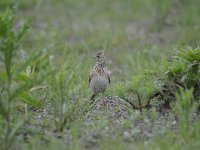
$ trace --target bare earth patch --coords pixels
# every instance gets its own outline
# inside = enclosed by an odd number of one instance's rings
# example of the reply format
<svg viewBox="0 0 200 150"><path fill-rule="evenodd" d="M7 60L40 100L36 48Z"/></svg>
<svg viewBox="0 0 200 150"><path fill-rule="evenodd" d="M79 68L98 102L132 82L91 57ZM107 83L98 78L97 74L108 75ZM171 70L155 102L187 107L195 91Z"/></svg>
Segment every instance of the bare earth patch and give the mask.
<svg viewBox="0 0 200 150"><path fill-rule="evenodd" d="M109 118L115 119L126 118L128 116L129 110L131 107L131 105L122 99L118 97L117 96L113 97L108 96L95 101L90 112L86 115L86 122L94 120L98 118L98 116L109 116Z"/></svg>

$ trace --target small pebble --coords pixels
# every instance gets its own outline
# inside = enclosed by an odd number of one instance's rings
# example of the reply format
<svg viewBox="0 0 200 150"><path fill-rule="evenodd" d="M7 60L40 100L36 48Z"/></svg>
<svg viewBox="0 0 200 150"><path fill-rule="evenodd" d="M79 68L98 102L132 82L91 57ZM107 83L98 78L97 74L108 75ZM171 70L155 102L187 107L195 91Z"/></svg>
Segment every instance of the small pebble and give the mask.
<svg viewBox="0 0 200 150"><path fill-rule="evenodd" d="M177 123L177 121L173 121L172 124L172 125L176 125Z"/></svg>

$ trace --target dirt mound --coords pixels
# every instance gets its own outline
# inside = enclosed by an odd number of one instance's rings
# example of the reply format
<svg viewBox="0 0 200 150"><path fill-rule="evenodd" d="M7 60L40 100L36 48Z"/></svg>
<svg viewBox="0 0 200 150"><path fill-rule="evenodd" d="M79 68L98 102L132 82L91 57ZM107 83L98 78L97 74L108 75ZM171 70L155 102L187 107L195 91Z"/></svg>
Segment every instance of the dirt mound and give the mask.
<svg viewBox="0 0 200 150"><path fill-rule="evenodd" d="M115 97L107 96L109 97L104 97L100 99L95 101L92 106L90 111L88 113L86 117L86 120L91 120L98 119L98 117L107 117L115 119L126 118L128 115L129 111L131 107L131 105L122 99L116 96Z"/></svg>

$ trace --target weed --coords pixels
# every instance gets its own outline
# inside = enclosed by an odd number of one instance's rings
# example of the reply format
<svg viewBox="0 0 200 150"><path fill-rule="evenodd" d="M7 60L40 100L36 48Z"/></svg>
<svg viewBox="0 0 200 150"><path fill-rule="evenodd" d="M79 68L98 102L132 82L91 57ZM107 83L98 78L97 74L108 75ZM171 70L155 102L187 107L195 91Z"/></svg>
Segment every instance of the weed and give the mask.
<svg viewBox="0 0 200 150"><path fill-rule="evenodd" d="M80 91L83 87L84 86L79 83L81 83L80 79L77 73L78 72L77 68L78 67L73 64L73 62L66 62L57 74L55 71L49 78L49 97L52 103L55 110L55 120L56 130L59 131L63 131L63 128L66 126L70 127L70 125L76 117L78 115L80 115L81 111L81 105L83 108L83 99L80 97L84 94Z"/></svg>
<svg viewBox="0 0 200 150"><path fill-rule="evenodd" d="M15 136L20 127L21 128L25 121L24 119L18 119L17 115L12 115L15 111L16 99L29 104L33 106L42 108L43 104L36 98L31 95L30 90L35 86L43 81L45 75L40 75L40 77L31 76L24 71L34 62L39 60L41 53L37 53L26 59L22 61L17 62L15 58L17 58L17 54L20 50L20 44L21 40L28 29L31 21L27 21L20 29L15 29L14 24L15 19L14 12L8 8L0 17L0 58L2 65L2 69L0 75L0 83L1 83L0 87L1 91L0 100L0 113L2 120L2 127L6 129L1 132L1 138L3 142L0 144L3 149L7 149L11 147L15 137ZM19 104L16 109L18 108Z"/></svg>
<svg viewBox="0 0 200 150"><path fill-rule="evenodd" d="M172 1L164 0L128 0L124 1L116 0L87 0L83 1L79 0L58 1L50 0L46 1L22 0L5 0L0 2L0 149L105 149L199 149L199 134L200 128L198 107L200 98L199 88L199 48L185 48L186 44L197 47L199 43L199 0L176 0ZM112 80L111 85L105 95L99 95L94 103L89 102L90 92L88 82L89 70L94 62L88 59L102 46L106 43L106 62L112 73ZM30 21L23 23L29 15L33 15L31 28L29 29ZM15 9L20 8L16 11L5 11L7 7ZM174 55L173 48L179 49ZM173 54L169 61L165 59Z"/></svg>

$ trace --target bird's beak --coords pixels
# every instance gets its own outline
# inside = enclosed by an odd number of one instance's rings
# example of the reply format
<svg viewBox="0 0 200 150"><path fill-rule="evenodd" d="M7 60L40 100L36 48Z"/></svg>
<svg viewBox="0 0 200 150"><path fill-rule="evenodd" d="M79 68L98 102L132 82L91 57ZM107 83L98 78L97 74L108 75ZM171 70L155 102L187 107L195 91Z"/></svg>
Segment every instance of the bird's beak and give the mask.
<svg viewBox="0 0 200 150"><path fill-rule="evenodd" d="M95 59L97 57L94 56L89 57Z"/></svg>

